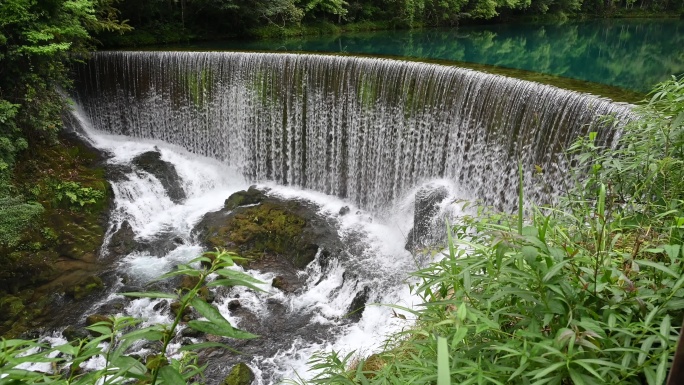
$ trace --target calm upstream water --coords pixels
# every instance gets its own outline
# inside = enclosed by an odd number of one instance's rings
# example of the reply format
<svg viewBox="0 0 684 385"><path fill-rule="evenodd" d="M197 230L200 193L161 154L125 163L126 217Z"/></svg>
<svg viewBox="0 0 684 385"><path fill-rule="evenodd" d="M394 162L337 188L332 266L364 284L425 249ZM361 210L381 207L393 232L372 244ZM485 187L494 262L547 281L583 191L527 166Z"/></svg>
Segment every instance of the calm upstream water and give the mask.
<svg viewBox="0 0 684 385"><path fill-rule="evenodd" d="M188 46L192 49L233 49L244 50L330 52L355 54L386 55L484 64L529 71L610 85L639 92L647 92L653 85L674 75L684 74L684 22L680 19L632 19L628 20L599 20L550 24L522 24L460 27L452 29L434 29L415 31L387 31L347 34L340 36L309 37L297 39L246 42L240 41Z"/></svg>

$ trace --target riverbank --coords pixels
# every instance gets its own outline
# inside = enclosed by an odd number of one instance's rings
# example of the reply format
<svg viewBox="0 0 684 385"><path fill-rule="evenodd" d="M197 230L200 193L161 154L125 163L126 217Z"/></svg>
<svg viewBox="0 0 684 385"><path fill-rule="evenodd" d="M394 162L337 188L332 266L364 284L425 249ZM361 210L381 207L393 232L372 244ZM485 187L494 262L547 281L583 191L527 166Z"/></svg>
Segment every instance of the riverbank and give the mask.
<svg viewBox="0 0 684 385"><path fill-rule="evenodd" d="M97 257L104 237L112 200L110 188L105 176L102 154L88 146L74 134L62 132L54 143L44 143L32 147L32 151L23 153L15 167L12 182L16 189L16 196L20 196L42 210L11 244L0 246L0 263L3 268L0 274L0 336L15 337L25 332L38 329L48 320L54 307L68 302L79 301L104 288L103 283L99 277L104 261Z"/></svg>

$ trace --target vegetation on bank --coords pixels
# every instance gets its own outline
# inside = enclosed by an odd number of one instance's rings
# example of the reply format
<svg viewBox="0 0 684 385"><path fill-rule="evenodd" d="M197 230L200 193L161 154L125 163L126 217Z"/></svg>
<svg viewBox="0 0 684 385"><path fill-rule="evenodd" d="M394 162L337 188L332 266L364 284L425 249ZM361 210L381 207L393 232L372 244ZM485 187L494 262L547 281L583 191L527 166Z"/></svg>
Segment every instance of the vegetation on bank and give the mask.
<svg viewBox="0 0 684 385"><path fill-rule="evenodd" d="M203 40L217 40L235 36L256 38L332 34L344 32L415 28L434 26L454 26L459 24L538 19L566 19L570 17L591 17L670 16L679 17L684 11L684 4L680 1L658 0L520 0L500 1L478 0L373 0L369 1L319 0L260 0L254 1L232 0L168 0L154 1L121 0L117 6L121 13L121 18L128 21L135 29L132 33L123 35L98 34L98 38L107 46L120 46L124 47Z"/></svg>
<svg viewBox="0 0 684 385"><path fill-rule="evenodd" d="M39 316L51 290L64 291L69 287L37 289L60 274L60 265L55 262L62 257L72 258L84 263L98 250L104 233L102 215L107 206L107 186L102 169L95 167L95 155L72 139L60 135L63 111L68 107L59 90L70 87L69 66L92 48L91 31L123 31L131 29L118 21L114 4L117 0L57 0L51 1L5 0L0 3L0 267L0 334L23 332L35 317Z"/></svg>
<svg viewBox="0 0 684 385"><path fill-rule="evenodd" d="M449 242L445 258L413 274L419 281L412 289L425 301L418 310L403 309L416 316L415 327L391 337L384 352L361 359L353 354L322 353L312 358L311 367L320 371L308 384L433 383L553 384L663 384L669 370L681 329L684 306L684 143L684 77L657 85L648 103L636 111L638 118L627 125L616 149L604 148L595 143L595 132L577 140L569 152L576 160L572 175L576 181L555 207L533 207L529 216L503 214L479 207L476 215L463 217L448 228Z"/></svg>

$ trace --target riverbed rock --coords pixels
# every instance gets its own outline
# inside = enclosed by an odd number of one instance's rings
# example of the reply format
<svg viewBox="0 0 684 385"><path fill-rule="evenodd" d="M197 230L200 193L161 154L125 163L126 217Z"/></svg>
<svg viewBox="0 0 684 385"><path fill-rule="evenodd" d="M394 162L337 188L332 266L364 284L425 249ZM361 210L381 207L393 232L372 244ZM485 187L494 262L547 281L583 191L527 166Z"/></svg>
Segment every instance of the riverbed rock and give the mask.
<svg viewBox="0 0 684 385"><path fill-rule="evenodd" d="M229 374L225 379L222 384L225 385L251 385L255 378L253 371L246 364L241 362L234 366L231 370Z"/></svg>
<svg viewBox="0 0 684 385"><path fill-rule="evenodd" d="M352 301L348 309L348 314L347 318L354 322L359 322L362 317L364 309L369 297L370 292L370 288L366 285L362 290L358 292Z"/></svg>
<svg viewBox="0 0 684 385"><path fill-rule="evenodd" d="M62 331L62 335L67 341L71 342L79 340L83 340L89 338L90 336L89 332L86 329L72 325L70 325Z"/></svg>
<svg viewBox="0 0 684 385"><path fill-rule="evenodd" d="M161 159L161 154L157 151L148 151L135 157L132 162L138 168L147 172L157 178L166 191L170 199L175 203L181 203L186 199L186 195L181 184L181 180L176 170L174 165Z"/></svg>
<svg viewBox="0 0 684 385"><path fill-rule="evenodd" d="M108 255L113 256L124 256L129 254L134 251L139 250L139 245L135 238L135 233L128 221L123 221L118 230L113 233L107 246Z"/></svg>
<svg viewBox="0 0 684 385"><path fill-rule="evenodd" d="M228 210L232 210L238 207L243 206L251 205L260 203L266 198L265 194L254 186L250 186L247 190L243 190L232 194L229 198L225 200L224 204L224 208Z"/></svg>
<svg viewBox="0 0 684 385"><path fill-rule="evenodd" d="M238 200L229 198L230 204L218 211L206 214L195 228L195 233L208 249L222 248L232 251L250 259L243 265L264 271L279 272L288 266L297 269L302 269L314 259L319 249L340 249L341 245L334 225L325 218L318 214L318 207L308 202L289 200L266 195L253 187L239 196L248 197L239 202L258 197L259 202L250 206L235 206Z"/></svg>
<svg viewBox="0 0 684 385"><path fill-rule="evenodd" d="M67 287L65 294L71 297L76 300L79 300L96 292L102 291L104 288L104 284L101 278L95 275L91 275L80 281L71 286Z"/></svg>
<svg viewBox="0 0 684 385"><path fill-rule="evenodd" d="M448 195L447 187L428 185L419 189L415 196L414 217L414 226L409 232L405 246L406 250L413 251L426 245L429 241L432 235L434 217L438 214L440 204Z"/></svg>

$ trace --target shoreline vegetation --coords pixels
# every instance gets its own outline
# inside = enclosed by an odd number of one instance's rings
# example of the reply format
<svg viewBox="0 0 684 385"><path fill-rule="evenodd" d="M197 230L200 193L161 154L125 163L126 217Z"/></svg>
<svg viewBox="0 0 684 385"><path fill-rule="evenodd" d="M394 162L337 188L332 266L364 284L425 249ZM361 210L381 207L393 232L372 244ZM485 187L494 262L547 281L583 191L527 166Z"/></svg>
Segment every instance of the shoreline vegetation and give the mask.
<svg viewBox="0 0 684 385"><path fill-rule="evenodd" d="M333 36L351 33L396 30L417 30L433 28L457 28L461 26L487 25L513 23L543 23L605 19L680 19L684 17L684 9L680 12L653 12L638 10L624 10L609 14L567 14L563 13L551 14L523 15L513 18L497 18L489 20L463 20L455 24L406 23L389 20L369 20L339 23L326 20L315 20L292 25L271 23L250 28L243 31L198 31L174 23L164 26L140 26L124 34L101 33L95 36L100 47L104 49L133 48L179 44L242 39L255 40L272 40L313 36Z"/></svg>

